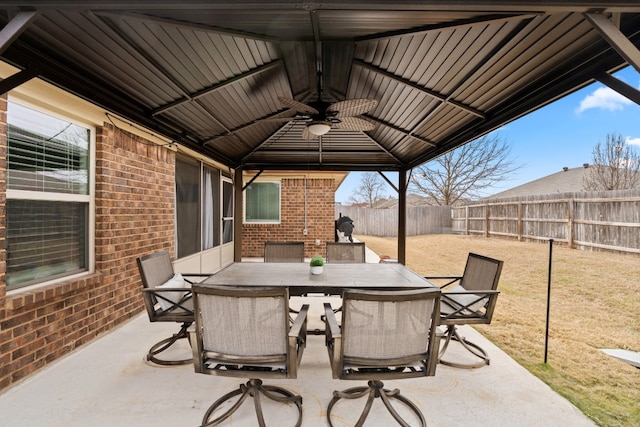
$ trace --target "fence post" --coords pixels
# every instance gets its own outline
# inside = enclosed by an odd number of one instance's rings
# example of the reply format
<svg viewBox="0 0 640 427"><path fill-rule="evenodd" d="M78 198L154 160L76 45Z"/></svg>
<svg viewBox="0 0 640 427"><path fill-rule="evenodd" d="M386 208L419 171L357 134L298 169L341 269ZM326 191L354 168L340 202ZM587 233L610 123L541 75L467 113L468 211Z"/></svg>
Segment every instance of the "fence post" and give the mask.
<svg viewBox="0 0 640 427"><path fill-rule="evenodd" d="M522 202L518 202L517 209L517 228L516 226L517 237L518 241L522 241L523 235L523 226L522 217L523 207Z"/></svg>
<svg viewBox="0 0 640 427"><path fill-rule="evenodd" d="M469 205L465 206L465 235L469 235L469 228L470 224L469 213Z"/></svg>
<svg viewBox="0 0 640 427"><path fill-rule="evenodd" d="M575 204L575 199L569 199L567 203L569 204L568 209L568 216L569 214L568 223L568 228L567 232L568 242L568 248L572 249L575 247L574 243L575 235L574 226Z"/></svg>
<svg viewBox="0 0 640 427"><path fill-rule="evenodd" d="M489 237L489 230L490 226L489 221L490 216L489 211L489 204L486 204L485 207L485 219L484 221L485 225L484 229L485 227L484 233L487 238Z"/></svg>

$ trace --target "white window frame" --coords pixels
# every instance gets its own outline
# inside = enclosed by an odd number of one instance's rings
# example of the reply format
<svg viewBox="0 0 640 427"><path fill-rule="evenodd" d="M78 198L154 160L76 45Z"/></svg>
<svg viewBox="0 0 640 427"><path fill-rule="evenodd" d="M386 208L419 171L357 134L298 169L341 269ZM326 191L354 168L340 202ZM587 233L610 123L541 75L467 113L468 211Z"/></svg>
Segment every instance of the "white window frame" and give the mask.
<svg viewBox="0 0 640 427"><path fill-rule="evenodd" d="M278 198L279 196L278 205L278 221L265 221L247 220L246 216L247 208L247 193L246 189L243 193L243 224L265 224L278 225L282 223L282 180L258 180L260 181L255 181L250 185L259 184L278 184Z"/></svg>
<svg viewBox="0 0 640 427"><path fill-rule="evenodd" d="M11 104L16 104L85 128L89 130L88 152L89 156L88 167L88 195L50 192L38 192L34 191L6 189L6 200L24 200L62 202L73 202L84 203L88 204L87 245L87 270L73 274L15 288L7 291L8 295L18 293L88 275L95 273L95 170L95 163L96 127L91 123L77 120L71 117L53 111L21 100L16 100L9 96L7 104L7 127L8 125L8 114ZM9 165L7 161L5 173L9 174ZM8 134L7 136L7 150L8 148Z"/></svg>

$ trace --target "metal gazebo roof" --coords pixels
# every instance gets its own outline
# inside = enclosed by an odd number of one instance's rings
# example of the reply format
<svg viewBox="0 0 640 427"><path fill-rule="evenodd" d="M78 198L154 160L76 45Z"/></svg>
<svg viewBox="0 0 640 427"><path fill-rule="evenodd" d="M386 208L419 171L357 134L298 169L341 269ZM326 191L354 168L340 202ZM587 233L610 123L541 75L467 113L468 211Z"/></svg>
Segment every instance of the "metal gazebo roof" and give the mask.
<svg viewBox="0 0 640 427"><path fill-rule="evenodd" d="M640 4L635 1L450 1L188 1L62 1L4 1L0 7L0 58L23 71L0 83L1 92L37 76L233 168L270 169L406 171L599 79L638 102L639 92L609 75L629 64L640 70ZM279 96L305 103L316 99L318 70L322 73L322 97L327 103L360 98L377 99L377 107L361 116L373 124L369 131L334 129L322 137L310 140L301 137L305 123L264 120L279 117L294 117L297 113L277 100Z"/></svg>

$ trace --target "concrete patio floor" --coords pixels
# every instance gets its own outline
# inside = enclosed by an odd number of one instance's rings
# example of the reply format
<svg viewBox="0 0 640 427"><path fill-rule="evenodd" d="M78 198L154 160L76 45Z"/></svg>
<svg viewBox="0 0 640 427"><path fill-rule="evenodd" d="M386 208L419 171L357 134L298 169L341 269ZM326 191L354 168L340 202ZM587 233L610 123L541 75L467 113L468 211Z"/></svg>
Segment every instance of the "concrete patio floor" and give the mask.
<svg viewBox="0 0 640 427"><path fill-rule="evenodd" d="M0 394L0 425L10 427L99 427L103 426L138 427L198 427L206 410L219 397L237 387L244 380L195 374L192 365L172 367L153 366L144 361L144 355L152 344L178 330L175 324L150 324L145 313ZM568 402L515 362L471 328L465 327L462 335L480 344L490 353L491 365L479 369L465 370L439 365L435 377L385 382L387 388L399 388L404 395L418 404L430 427L451 426L592 426L596 425ZM309 336L297 379L272 381L265 383L282 386L303 396L303 426L327 426L326 409L334 391L366 384L356 381L332 380L323 336ZM336 427L353 425L364 404L364 399L353 402L340 402L333 410L332 422ZM268 425L281 427L294 425L295 407L280 406L274 407L265 403ZM223 424L227 426L257 426L251 402L247 402L232 418ZM366 426L391 426L396 424L380 402L376 402ZM311 304L310 329L321 326L319 319L323 301L339 302L328 297L308 297ZM191 353L185 341L172 355L178 357ZM301 302L292 297L292 307Z"/></svg>

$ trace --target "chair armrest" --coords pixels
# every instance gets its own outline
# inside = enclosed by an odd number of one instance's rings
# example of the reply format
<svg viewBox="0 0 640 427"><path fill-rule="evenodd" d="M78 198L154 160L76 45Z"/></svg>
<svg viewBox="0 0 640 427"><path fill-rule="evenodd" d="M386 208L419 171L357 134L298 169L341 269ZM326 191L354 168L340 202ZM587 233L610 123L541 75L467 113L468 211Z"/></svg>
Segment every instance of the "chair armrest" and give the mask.
<svg viewBox="0 0 640 427"><path fill-rule="evenodd" d="M341 333L341 329L339 325L334 311L330 303L324 303L324 307L325 313L324 317L325 327L325 342L329 356L332 373L332 377L335 379L339 379L340 370L339 363L341 355L341 348L342 344Z"/></svg>
<svg viewBox="0 0 640 427"><path fill-rule="evenodd" d="M462 276L424 276L425 279L431 281L441 281L446 280L447 282L441 285L438 285L439 288L442 289L453 284L458 282L462 280Z"/></svg>
<svg viewBox="0 0 640 427"><path fill-rule="evenodd" d="M187 277L198 277L207 278L212 275L209 273L181 273L181 274L186 282L190 284L199 283L203 280L198 281L192 280L188 280Z"/></svg>
<svg viewBox="0 0 640 427"><path fill-rule="evenodd" d="M306 330L307 316L309 308L309 304L304 304L298 311L296 316L292 323L291 327L288 334L289 337L301 337L306 336Z"/></svg>
<svg viewBox="0 0 640 427"><path fill-rule="evenodd" d="M184 306L183 304L192 298L192 292L190 288L180 287L176 288L142 288L143 297L148 299L153 306L153 301L150 297L151 295L155 297L156 301L161 300L171 306L165 310L159 310L166 313L171 312L179 308L189 313L193 313L193 310ZM176 295L179 291L181 295L180 299L176 301L167 297L167 294L176 293ZM145 294L151 294L146 297Z"/></svg>
<svg viewBox="0 0 640 427"><path fill-rule="evenodd" d="M185 293L185 292L191 294L191 289L189 288L182 287L179 287L175 288L143 288L142 291L147 293L160 294L167 292L177 292L179 291Z"/></svg>
<svg viewBox="0 0 640 427"><path fill-rule="evenodd" d="M300 309L290 328L288 335L288 356L287 367L288 377L293 378L297 378L297 368L300 363L306 345L307 325L307 316L309 308L309 304L304 304Z"/></svg>
<svg viewBox="0 0 640 427"><path fill-rule="evenodd" d="M443 292L441 295L441 320L468 318L473 318L490 316L491 313L480 314L482 309L494 306L496 298L500 292L496 290L467 290L465 291L455 291ZM443 310L442 303L446 304L452 310Z"/></svg>
<svg viewBox="0 0 640 427"><path fill-rule="evenodd" d="M332 307L330 303L324 303L325 316L324 317L325 324L326 334L327 339L331 339L335 336L341 336L341 330L337 320L336 313Z"/></svg>

